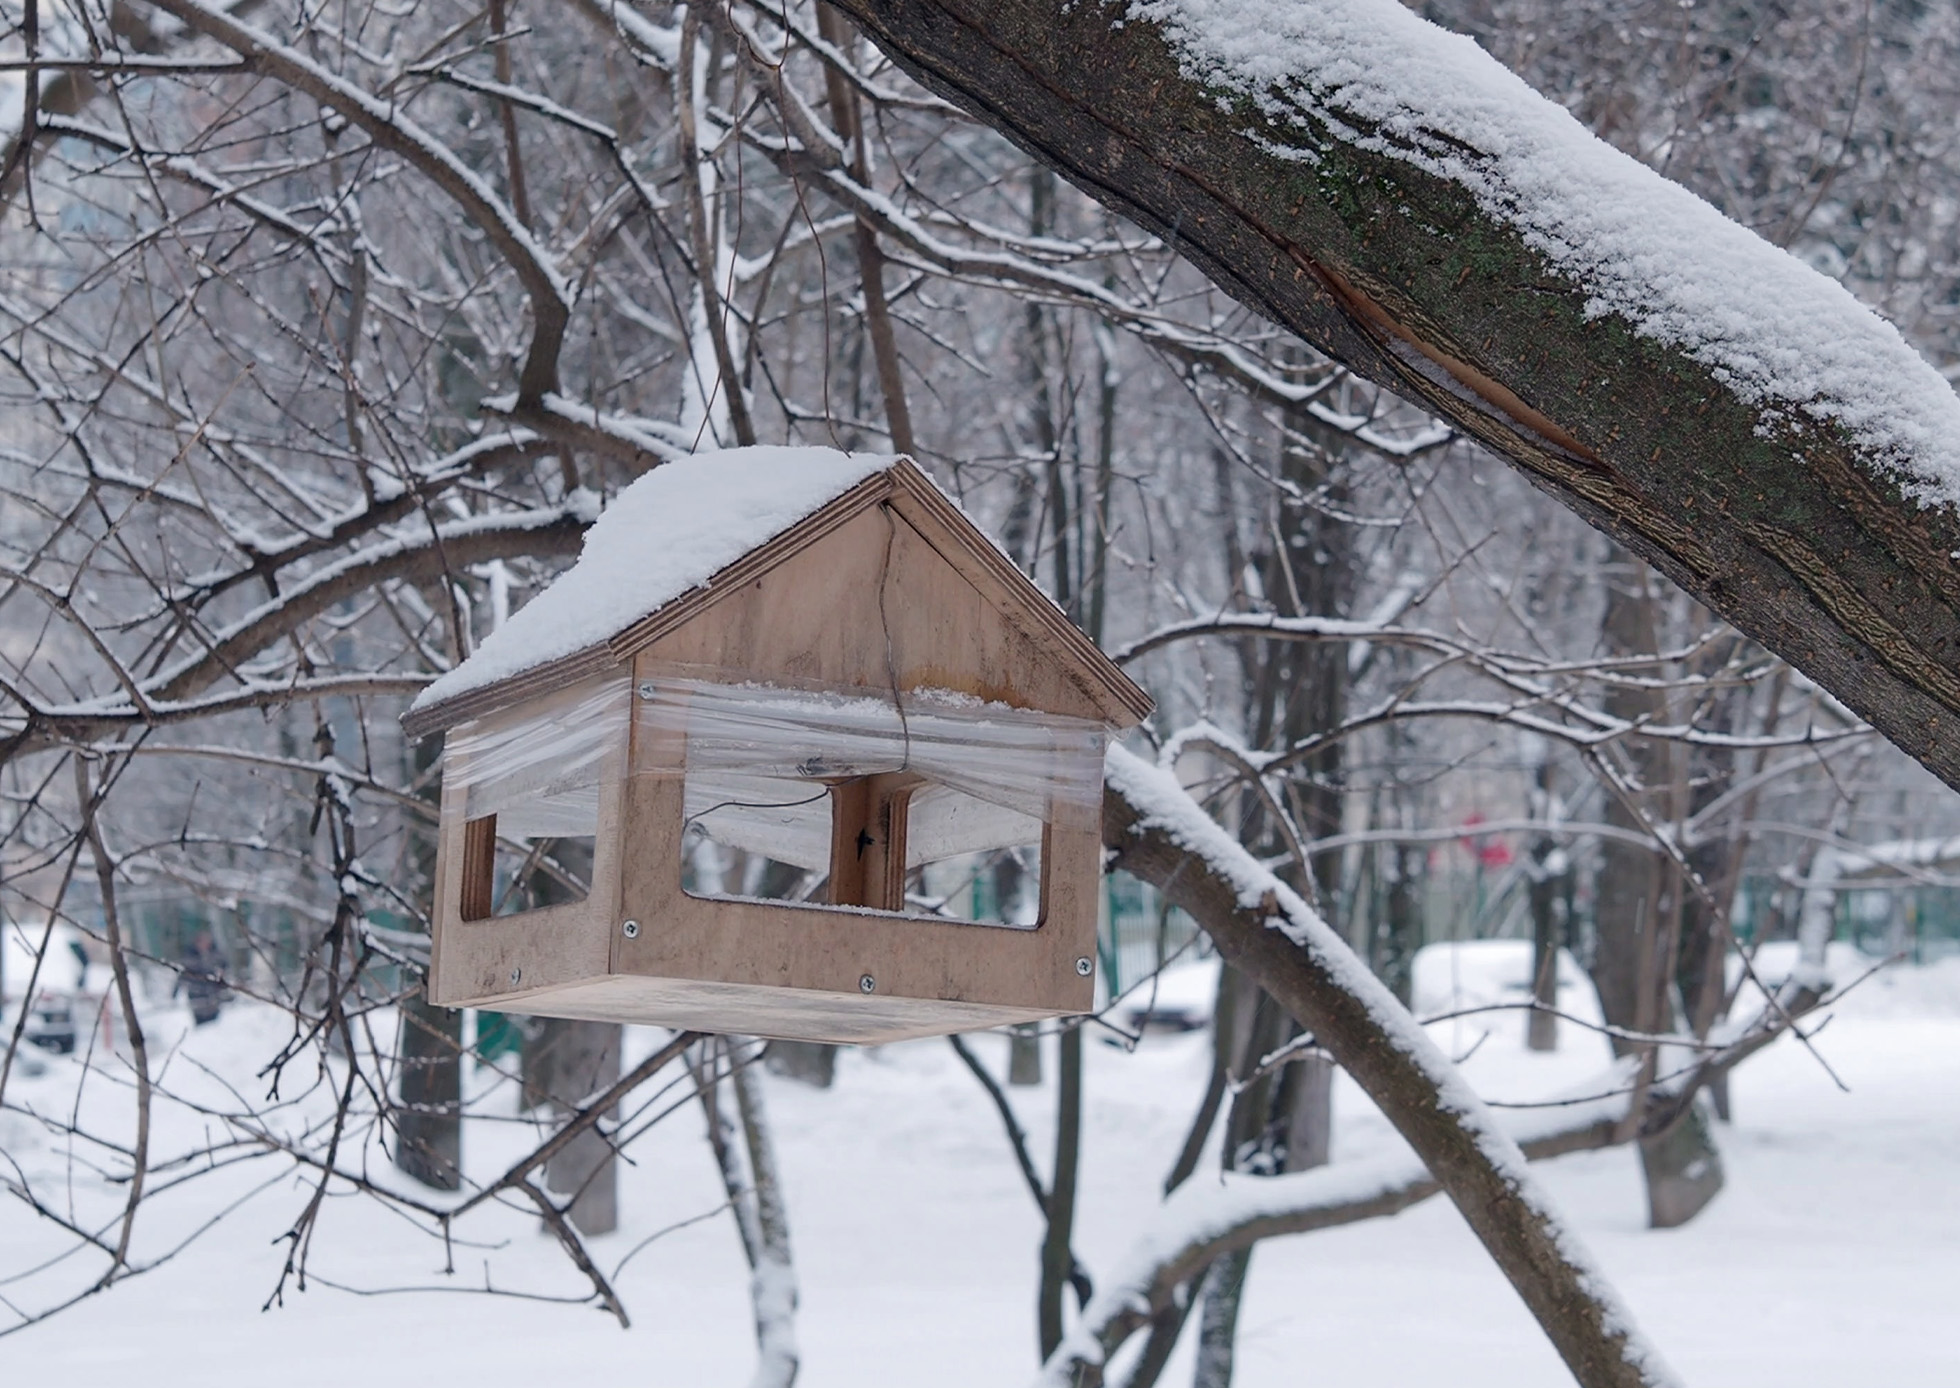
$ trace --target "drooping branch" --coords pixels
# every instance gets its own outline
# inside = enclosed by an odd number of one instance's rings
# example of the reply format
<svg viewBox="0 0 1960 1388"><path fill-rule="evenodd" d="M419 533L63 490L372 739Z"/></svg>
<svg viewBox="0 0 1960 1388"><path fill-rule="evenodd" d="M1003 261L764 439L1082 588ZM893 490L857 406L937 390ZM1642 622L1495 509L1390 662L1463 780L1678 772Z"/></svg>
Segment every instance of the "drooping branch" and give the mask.
<svg viewBox="0 0 1960 1388"><path fill-rule="evenodd" d="M1953 448L1960 408L1930 368L1839 290L1591 137L1469 43L1440 33L1391 0L1331 0L1259 12L1289 32L1258 41L1242 6L1059 4L1052 0L840 0L839 7L924 84L995 126L1101 201L1168 239L1226 290L1357 370L1450 419L1838 697L1949 783L1960 787L1960 584ZM1761 306L1734 323L1723 316L1741 285Z"/></svg>
<svg viewBox="0 0 1960 1388"><path fill-rule="evenodd" d="M1156 886L1203 925L1227 961L1252 976L1317 1039L1374 1100L1455 1204L1528 1306L1584 1388L1647 1388L1673 1380L1655 1352L1647 1346L1525 1168L1523 1153L1405 1010L1312 909L1208 818L1170 775L1119 749L1109 753L1103 839L1115 865Z"/></svg>

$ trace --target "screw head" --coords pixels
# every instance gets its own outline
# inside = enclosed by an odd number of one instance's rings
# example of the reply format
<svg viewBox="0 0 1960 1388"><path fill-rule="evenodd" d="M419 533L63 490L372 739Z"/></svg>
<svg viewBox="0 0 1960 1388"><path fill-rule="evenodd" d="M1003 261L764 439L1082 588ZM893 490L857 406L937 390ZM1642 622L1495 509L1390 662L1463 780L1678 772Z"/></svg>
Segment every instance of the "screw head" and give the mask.
<svg viewBox="0 0 1960 1388"><path fill-rule="evenodd" d="M510 972L509 978L510 986L514 988L519 986L522 975L521 967L513 967Z"/></svg>
<svg viewBox="0 0 1960 1388"><path fill-rule="evenodd" d="M867 973L861 976L859 983L860 991L865 994L872 994L875 990L876 984L875 979L872 975Z"/></svg>
<svg viewBox="0 0 1960 1388"><path fill-rule="evenodd" d="M1077 958L1075 962L1075 970L1078 976L1089 977L1093 972L1093 961L1087 956Z"/></svg>
<svg viewBox="0 0 1960 1388"><path fill-rule="evenodd" d="M633 919L628 919L623 922L622 932L626 939L636 939L640 933L640 925L638 921Z"/></svg>

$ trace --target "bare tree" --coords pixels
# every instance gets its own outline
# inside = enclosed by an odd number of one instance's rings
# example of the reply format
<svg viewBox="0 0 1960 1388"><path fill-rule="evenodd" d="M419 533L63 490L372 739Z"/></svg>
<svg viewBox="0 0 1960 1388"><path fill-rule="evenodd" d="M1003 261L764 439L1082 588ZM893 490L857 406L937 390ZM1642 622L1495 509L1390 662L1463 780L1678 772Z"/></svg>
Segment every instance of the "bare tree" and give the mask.
<svg viewBox="0 0 1960 1388"><path fill-rule="evenodd" d="M0 898L44 971L58 931L109 961L130 1078L125 1118L30 1119L104 1153L99 1209L73 1218L60 1182L7 1178L8 1195L94 1260L81 1282L39 1282L25 1324L167 1260L141 1236L160 1171L271 1161L304 1175L283 1288L306 1285L310 1237L345 1190L385 1202L440 1241L493 1201L536 1209L600 1306L628 1314L589 1243L620 1150L697 1094L752 1279L763 1382L796 1374L789 1226L750 1041L591 1032L585 1063L546 1083L543 1047L511 1061L421 1001L434 749L404 745L392 715L566 563L607 495L684 452L767 439L911 450L1160 697L1159 768L1114 758L1109 848L1196 918L1238 972L1175 1189L1215 1136L1275 1169L1257 1216L1208 1227L1160 1265L1088 1281L1069 1223L1081 1149L1064 1132L1045 1183L1019 1144L1046 1226L1035 1319L1052 1374L1090 1373L1145 1323L1160 1370L1205 1267L1239 1267L1253 1242L1452 1193L1585 1383L1654 1382L1661 1374L1516 1159L1613 1141L1672 1144L1699 1122L1695 1098L1814 1003L1822 986L1780 994L1771 1015L1725 1022L1731 913L1746 856L1810 883L1818 854L1869 846L1865 807L1901 775L1857 718L1731 632L1682 616L1600 651L1608 596L1589 570L1554 622L1520 596L1570 553L1531 543L1561 523L1490 472L1479 439L1776 649L1945 776L1952 511L1913 507L1850 424L1776 414L1679 345L1596 327L1585 274L1549 261L1522 225L1355 127L1190 64L1182 30L1146 15L1116 30L1096 7L843 4L883 51L818 7L606 5L367 6L39 3L8 4L1 283ZM1613 1107L1507 1136L1353 956L1344 933L1408 996L1408 962L1429 929L1428 847L1462 840L1465 778L1514 812L1473 832L1526 837L1601 874L1623 848L1671 942L1644 948L1609 1035L1639 1069L1611 1083ZM1856 230L1894 180L1946 169L1945 145L1891 170L1861 122L1874 86L1832 79L1825 161L1756 189L1737 211L1821 256L1827 243L1934 341L1941 286L1909 253L1938 198L1913 194L1914 226ZM291 1022L265 1069L276 1107L150 1073L142 981L209 973L138 908L169 893L223 936L223 985ZM1621 52L1566 74L1605 132L1651 156L1650 125L1695 137L1658 162L1724 184L1740 154L1740 73L1695 69L1732 142L1703 139L1689 103L1648 121ZM1331 1203L1304 1165L1325 1154L1324 1087L1336 1062L1363 1084L1426 1166L1385 1174L1379 1199ZM583 889L579 848L546 838L500 845L508 905ZM529 1154L494 1172L472 1157L467 1134L489 1121L537 1123ZM206 1148L158 1155L150 1120L166 1108L209 1120ZM1934 64L1952 39L1932 21L1873 60ZM1064 1130L1080 1102L1079 1029L1067 1033L1057 1087ZM530 1080L551 1101L520 1120L488 1111ZM368 1173L380 1153L426 1183L413 1195ZM1464 7L1495 34L1532 6ZM1777 47L1777 81L1805 82L1792 41ZM17 1020L0 1071L0 1105L22 1052ZM1776 504L1735 480L1779 469ZM1232 1326L1222 1297L1209 1344L1222 1362Z"/></svg>

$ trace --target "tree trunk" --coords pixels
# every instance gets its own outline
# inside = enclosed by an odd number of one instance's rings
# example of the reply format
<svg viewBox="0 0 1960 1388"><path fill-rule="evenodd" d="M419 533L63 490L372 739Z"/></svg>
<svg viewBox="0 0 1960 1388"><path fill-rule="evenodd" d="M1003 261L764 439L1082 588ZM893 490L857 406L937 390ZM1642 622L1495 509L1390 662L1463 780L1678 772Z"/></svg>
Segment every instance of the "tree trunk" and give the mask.
<svg viewBox="0 0 1960 1388"><path fill-rule="evenodd" d="M1529 900L1533 945L1531 991L1534 1010L1527 1015L1527 1049L1549 1053L1557 1048L1558 1018L1554 1010L1558 1005L1558 960L1562 935L1556 915L1556 895L1559 883L1545 867L1551 852L1541 853L1534 849L1533 875L1529 885Z"/></svg>
<svg viewBox="0 0 1960 1388"><path fill-rule="evenodd" d="M1357 576L1354 529L1337 514L1347 495L1344 454L1349 442L1301 408L1280 414L1276 469L1286 489L1276 489L1263 524L1257 525L1256 561L1265 598L1281 616L1347 616ZM1241 991L1234 1012L1249 1023L1233 1047L1233 1071L1245 1083L1230 1107L1222 1166L1268 1176L1324 1163L1331 1138L1331 1067L1321 1056L1296 1062L1270 1074L1259 1074L1262 1060L1299 1035L1299 1027L1250 980L1230 971ZM1246 719L1252 746L1286 748L1340 725L1345 714L1349 649L1337 643L1249 643L1240 647L1252 697ZM1249 1250L1228 1256L1204 1279L1198 1383L1225 1385L1230 1381L1237 1317L1250 1257ZM1285 791L1300 841L1308 843L1340 831L1344 744L1335 738L1303 761ZM1332 904L1341 888L1338 857L1291 862L1282 875L1308 897ZM1248 823L1264 823L1258 842L1263 854L1283 853L1293 839L1263 806Z"/></svg>
<svg viewBox="0 0 1960 1388"><path fill-rule="evenodd" d="M395 1161L398 1168L423 1184L442 1190L458 1190L461 1185L462 1118L460 1104L463 1011L429 1005L419 989L400 1003L400 1034L398 1040L400 1108L396 1114L397 1138Z"/></svg>
<svg viewBox="0 0 1960 1388"><path fill-rule="evenodd" d="M1676 1020L1666 927L1687 884L1659 850L1611 836L1602 839L1595 888L1596 928L1591 972L1607 1023L1627 1031L1649 1034L1673 1030ZM1697 1107L1667 1134L1640 1144L1652 1228L1676 1227L1694 1216L1722 1189L1724 1173L1711 1131ZM1660 647L1657 599L1643 567L1622 553L1611 557L1601 642L1607 656L1625 658L1654 654ZM1607 693L1607 710L1628 719L1655 718L1667 711L1657 692L1625 685ZM1604 789L1606 823L1635 834L1647 834L1651 827L1633 794L1621 795ZM1629 749L1630 764L1642 784L1667 783L1663 758ZM1627 1055L1642 1049L1617 1036L1612 1039L1616 1054Z"/></svg>
<svg viewBox="0 0 1960 1388"><path fill-rule="evenodd" d="M838 1047L833 1044L776 1040L769 1043L764 1062L771 1073L822 1089L829 1089L834 1081Z"/></svg>
<svg viewBox="0 0 1960 1388"><path fill-rule="evenodd" d="M568 1115L619 1078L622 1028L615 1023L547 1018L540 1029L535 1066L530 1069L553 1111ZM570 1210L570 1220L581 1233L593 1235L614 1231L618 1226L617 1163L610 1140L595 1124L581 1132L545 1166L545 1185L556 1194L575 1197Z"/></svg>
<svg viewBox="0 0 1960 1388"><path fill-rule="evenodd" d="M1203 1300L1199 1326L1199 1338L1193 1376L1193 1388L1230 1388L1234 1369L1236 1324L1241 1305L1252 1249L1248 1247L1228 1253L1212 1262L1201 1282Z"/></svg>
<svg viewBox="0 0 1960 1388"><path fill-rule="evenodd" d="M1534 197L1507 184L1480 199L1469 179L1507 177L1493 157L1423 123L1424 90L1407 91L1409 129L1378 130L1365 111L1345 108L1339 79L1253 78L1210 57L1159 17L1051 0L840 0L839 7L918 80L987 121L1107 205L1166 239L1227 291L1367 377L1450 419L1732 622L1800 668L1949 783L1960 788L1960 679L1953 656L1960 646L1960 517L1951 506L1918 506L1878 447L1796 402L1768 398L1682 347L1594 307L1605 271L1556 262L1523 221ZM1450 55L1466 78L1508 85L1509 73L1466 43ZM1361 13L1370 40L1391 42L1413 21L1398 5ZM1856 370L1818 363L1827 390Z"/></svg>
<svg viewBox="0 0 1960 1388"><path fill-rule="evenodd" d="M1639 1147L1648 1196L1651 1228L1675 1228L1691 1220L1717 1195L1724 1185L1724 1170L1704 1106L1699 1101L1691 1105L1682 1120L1662 1136L1641 1141Z"/></svg>
<svg viewBox="0 0 1960 1388"><path fill-rule="evenodd" d="M1029 1024L1012 1027L1009 1032L1008 1085L1019 1087L1034 1087L1042 1084L1042 1053L1039 1027Z"/></svg>
<svg viewBox="0 0 1960 1388"><path fill-rule="evenodd" d="M1419 868L1424 859L1423 850L1415 845L1389 844L1382 850L1386 865L1379 922L1374 933L1375 952L1370 965L1404 1008L1412 1005L1414 958L1422 946L1424 932L1419 898L1420 886Z"/></svg>
<svg viewBox="0 0 1960 1388"><path fill-rule="evenodd" d="M1331 1158L1332 1115L1332 1087L1336 1067L1324 1055L1310 1054L1293 1061L1287 1068L1286 1081L1294 1093L1284 1107L1290 1118L1285 1137L1285 1171L1301 1171L1327 1164Z"/></svg>
<svg viewBox="0 0 1960 1388"><path fill-rule="evenodd" d="M1561 919L1562 891L1567 871L1567 857L1553 838L1546 834L1532 845L1528 874L1528 903L1533 945L1531 991L1534 1007L1527 1019L1527 1049L1546 1053L1556 1049L1558 1033L1558 962L1567 923ZM1531 803L1534 816L1550 820L1556 805L1553 765L1548 750L1539 757Z"/></svg>
<svg viewBox="0 0 1960 1388"><path fill-rule="evenodd" d="M1072 1247L1072 1230L1080 1156L1081 1118L1082 1028L1070 1026L1060 1034L1058 1050L1057 1132L1052 1176L1047 1194L1045 1235L1041 1253L1041 1271L1038 1298L1038 1326L1041 1357L1045 1361L1059 1345L1064 1332L1064 1294L1075 1268Z"/></svg>
<svg viewBox="0 0 1960 1388"><path fill-rule="evenodd" d="M1228 966L1233 995L1228 1014L1231 1018L1232 1073L1242 1085L1230 1104L1221 1153L1221 1168L1270 1175L1326 1164L1331 1141L1332 1062L1318 1055L1296 1060L1275 1071L1258 1075L1261 1061L1299 1033L1293 1018L1252 978ZM1215 1262L1200 1284L1203 1299L1194 1388L1228 1388L1232 1373L1237 1320L1252 1252L1249 1248L1232 1252Z"/></svg>

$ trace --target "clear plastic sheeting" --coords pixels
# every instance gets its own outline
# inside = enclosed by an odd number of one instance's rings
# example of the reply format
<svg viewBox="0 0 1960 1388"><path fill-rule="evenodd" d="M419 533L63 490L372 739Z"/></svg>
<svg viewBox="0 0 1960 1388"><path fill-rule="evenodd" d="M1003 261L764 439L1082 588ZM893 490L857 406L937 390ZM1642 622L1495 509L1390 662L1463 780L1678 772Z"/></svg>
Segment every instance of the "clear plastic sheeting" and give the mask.
<svg viewBox="0 0 1960 1388"><path fill-rule="evenodd" d="M1105 730L1099 722L1017 709L945 691L912 691L901 696L718 680L686 666L640 680L638 714L644 768L684 772L689 825L717 842L818 872L830 864L829 787L873 774L910 773L922 779L910 802L907 861L911 867L960 854L1039 843L1053 804L1099 805Z"/></svg>
<svg viewBox="0 0 1960 1388"><path fill-rule="evenodd" d="M685 776L688 826L718 843L821 873L830 865L831 786L882 773L911 773L921 780L909 801L907 866L1001 848L1037 845L1054 803L1093 807L1100 802L1105 728L1098 722L1019 709L944 691L913 691L902 696L735 681L724 672L677 666L639 682L638 714L642 772ZM501 838L590 837L596 830L601 780L609 757L624 767L631 682L622 674L580 685L450 730L445 751L445 782L464 792L467 819L496 815Z"/></svg>
<svg viewBox="0 0 1960 1388"><path fill-rule="evenodd" d="M600 781L607 757L617 755L623 764L627 738L630 682L623 674L573 687L493 716L463 724L448 733L444 753L445 785L465 791L467 819L497 815L499 836L517 839L593 836L597 829Z"/></svg>

